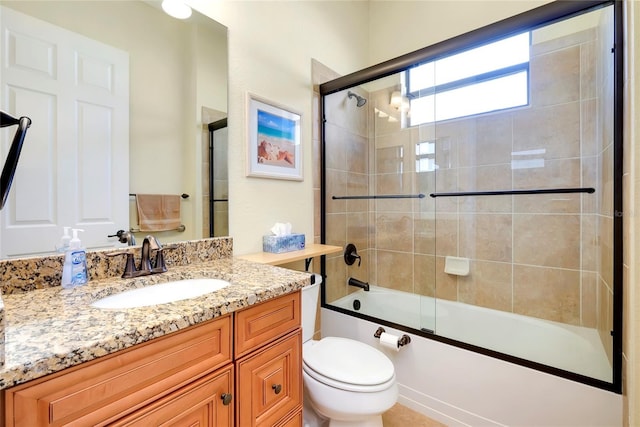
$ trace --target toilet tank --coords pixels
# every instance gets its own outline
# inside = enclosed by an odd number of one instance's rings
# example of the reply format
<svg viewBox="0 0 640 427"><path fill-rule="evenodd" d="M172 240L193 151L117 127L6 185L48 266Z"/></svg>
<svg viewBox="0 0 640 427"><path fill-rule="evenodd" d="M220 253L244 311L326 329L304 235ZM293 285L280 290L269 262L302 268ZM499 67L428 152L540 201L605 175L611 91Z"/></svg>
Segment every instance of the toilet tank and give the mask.
<svg viewBox="0 0 640 427"><path fill-rule="evenodd" d="M312 339L315 331L315 322L316 318L320 285L322 281L322 276L318 274L315 274L315 284L302 288L302 305L301 312L302 316L303 342L305 342Z"/></svg>

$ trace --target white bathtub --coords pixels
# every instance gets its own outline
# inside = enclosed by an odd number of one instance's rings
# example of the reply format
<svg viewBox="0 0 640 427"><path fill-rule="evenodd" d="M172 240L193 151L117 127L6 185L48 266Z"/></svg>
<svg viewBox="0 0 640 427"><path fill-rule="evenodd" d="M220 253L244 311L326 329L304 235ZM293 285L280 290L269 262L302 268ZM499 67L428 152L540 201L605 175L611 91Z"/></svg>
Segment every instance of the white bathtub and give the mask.
<svg viewBox="0 0 640 427"><path fill-rule="evenodd" d="M424 328L437 333L438 335L565 370L608 382L612 381L612 369L597 330L538 319L516 314L450 301L432 298L376 286L370 286L370 291L361 290L335 301L333 305L419 330ZM355 299L361 303L358 311L353 306Z"/></svg>
<svg viewBox="0 0 640 427"><path fill-rule="evenodd" d="M406 333L411 337L411 343L394 352L380 346L372 334L382 324L322 308L322 335L352 338L382 349L394 362L400 393L399 402L449 426L532 426L541 427L594 426L619 427L622 423L622 396L618 394L413 334L385 326L387 332L400 335ZM435 329L439 335L611 382L611 370L596 331L448 301L437 301L433 299L371 286L369 292L359 291L330 304L353 311L354 299L360 300L360 313L418 329Z"/></svg>

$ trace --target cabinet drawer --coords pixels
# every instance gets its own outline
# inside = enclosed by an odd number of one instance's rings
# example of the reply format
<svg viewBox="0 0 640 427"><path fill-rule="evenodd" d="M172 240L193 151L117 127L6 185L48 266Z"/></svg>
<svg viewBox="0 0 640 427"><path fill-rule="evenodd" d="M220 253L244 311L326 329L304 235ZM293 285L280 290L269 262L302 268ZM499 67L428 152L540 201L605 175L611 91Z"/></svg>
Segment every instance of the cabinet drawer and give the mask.
<svg viewBox="0 0 640 427"><path fill-rule="evenodd" d="M242 427L255 426L273 426L289 413L299 408L302 403L302 381L301 376L302 366L301 329L272 344L267 348L256 352L237 362L236 381L238 397L237 404L238 416L237 425Z"/></svg>
<svg viewBox="0 0 640 427"><path fill-rule="evenodd" d="M301 322L300 297L300 290L240 311L235 314L235 356L238 358L263 345L300 327Z"/></svg>
<svg viewBox="0 0 640 427"><path fill-rule="evenodd" d="M8 426L57 426L72 423L79 425L100 425L108 421L117 419L191 382L196 378L225 365L231 361L231 316L226 316L149 342L81 365L50 376L14 387L6 391L6 421Z"/></svg>
<svg viewBox="0 0 640 427"><path fill-rule="evenodd" d="M224 403L223 394L233 394L233 369L231 365L223 371L210 374L192 383L124 418L110 425L114 427L134 427L163 426L167 425L176 426L232 427L233 423L233 400Z"/></svg>

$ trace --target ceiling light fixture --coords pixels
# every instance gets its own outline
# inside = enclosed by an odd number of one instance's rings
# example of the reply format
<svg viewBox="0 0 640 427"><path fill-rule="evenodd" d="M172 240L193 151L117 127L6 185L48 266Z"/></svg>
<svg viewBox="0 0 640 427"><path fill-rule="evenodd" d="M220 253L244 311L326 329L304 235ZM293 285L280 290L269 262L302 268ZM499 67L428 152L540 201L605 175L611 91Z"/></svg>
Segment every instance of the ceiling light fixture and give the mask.
<svg viewBox="0 0 640 427"><path fill-rule="evenodd" d="M186 19L190 17L192 13L191 7L181 0L162 0L162 9L169 15L175 18L180 19Z"/></svg>

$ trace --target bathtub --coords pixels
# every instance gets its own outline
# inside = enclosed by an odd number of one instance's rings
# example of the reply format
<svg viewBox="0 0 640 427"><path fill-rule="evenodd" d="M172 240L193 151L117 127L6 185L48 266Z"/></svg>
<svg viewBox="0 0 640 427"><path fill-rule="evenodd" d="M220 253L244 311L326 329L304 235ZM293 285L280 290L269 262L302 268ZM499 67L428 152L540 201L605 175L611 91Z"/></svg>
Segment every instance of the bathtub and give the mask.
<svg viewBox="0 0 640 427"><path fill-rule="evenodd" d="M391 357L395 364L401 393L400 402L448 425L456 425L617 426L621 425L622 401L620 395L440 342L409 333L413 341ZM456 302L441 300L370 285L370 292L361 290L335 301L330 305L419 330L435 330L438 335L528 360L610 382L612 370L596 330L537 319ZM323 307L322 312L322 336L344 336L378 346L373 334L379 324ZM408 333L385 326L387 332L399 334Z"/></svg>
<svg viewBox="0 0 640 427"><path fill-rule="evenodd" d="M539 363L609 382L612 377L612 369L597 330L578 326L564 324L467 304L433 298L371 285L369 291L358 291L336 301L332 305L419 330L436 331L438 335ZM354 303L360 308L354 310Z"/></svg>

